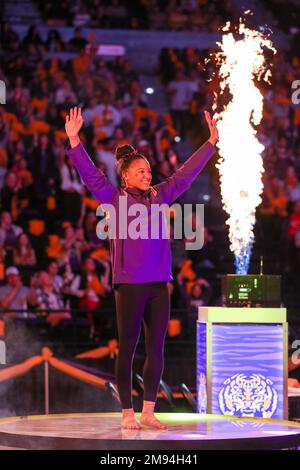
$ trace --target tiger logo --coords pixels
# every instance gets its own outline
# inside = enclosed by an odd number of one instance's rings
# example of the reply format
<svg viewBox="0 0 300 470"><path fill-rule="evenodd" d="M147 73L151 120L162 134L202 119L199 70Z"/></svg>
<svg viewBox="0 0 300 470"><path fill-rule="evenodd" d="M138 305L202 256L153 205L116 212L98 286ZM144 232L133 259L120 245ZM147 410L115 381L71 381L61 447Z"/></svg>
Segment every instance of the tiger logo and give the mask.
<svg viewBox="0 0 300 470"><path fill-rule="evenodd" d="M278 401L278 397L272 381L260 374L252 374L249 376L242 374L236 374L225 380L223 387L219 394L219 404L221 412L225 415L246 417L269 418L273 415L276 410Z"/></svg>

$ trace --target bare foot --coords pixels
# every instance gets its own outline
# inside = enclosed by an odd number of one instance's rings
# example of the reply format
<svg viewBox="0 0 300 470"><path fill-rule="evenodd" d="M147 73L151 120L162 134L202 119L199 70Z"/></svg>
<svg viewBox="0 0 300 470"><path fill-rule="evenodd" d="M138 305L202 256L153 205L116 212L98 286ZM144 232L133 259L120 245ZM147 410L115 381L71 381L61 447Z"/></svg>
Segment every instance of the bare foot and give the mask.
<svg viewBox="0 0 300 470"><path fill-rule="evenodd" d="M143 413L141 415L140 422L141 424L149 426L153 428L162 429L167 429L167 426L158 420L154 415L155 414Z"/></svg>
<svg viewBox="0 0 300 470"><path fill-rule="evenodd" d="M128 417L122 418L122 422L121 427L124 429L141 429L141 427L134 417L135 416L130 416Z"/></svg>

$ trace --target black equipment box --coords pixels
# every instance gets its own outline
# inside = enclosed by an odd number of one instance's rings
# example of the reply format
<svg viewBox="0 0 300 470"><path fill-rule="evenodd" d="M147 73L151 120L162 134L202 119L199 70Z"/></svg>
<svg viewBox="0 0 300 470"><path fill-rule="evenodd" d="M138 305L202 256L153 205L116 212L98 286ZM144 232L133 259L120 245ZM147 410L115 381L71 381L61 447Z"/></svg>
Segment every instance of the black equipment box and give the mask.
<svg viewBox="0 0 300 470"><path fill-rule="evenodd" d="M223 275L221 288L222 294L222 305L230 307L281 307L281 275L238 275L230 274L228 275Z"/></svg>

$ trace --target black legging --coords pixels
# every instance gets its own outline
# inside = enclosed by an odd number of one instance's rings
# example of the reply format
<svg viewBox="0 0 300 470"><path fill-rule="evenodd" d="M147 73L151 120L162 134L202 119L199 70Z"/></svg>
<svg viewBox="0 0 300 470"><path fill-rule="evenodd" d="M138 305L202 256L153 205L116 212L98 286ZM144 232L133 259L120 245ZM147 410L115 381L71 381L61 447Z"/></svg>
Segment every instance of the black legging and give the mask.
<svg viewBox="0 0 300 470"><path fill-rule="evenodd" d="M135 351L141 331L142 322L144 323L146 354L146 359L143 370L144 390L144 400L155 402L164 365L164 341L170 316L170 301L167 282L152 282L154 283L132 284L121 284L115 287L115 292L117 319L117 324L119 340L119 353L117 357L115 370L117 383L122 406L123 409L132 407L132 398L131 394L132 384L132 364Z"/></svg>

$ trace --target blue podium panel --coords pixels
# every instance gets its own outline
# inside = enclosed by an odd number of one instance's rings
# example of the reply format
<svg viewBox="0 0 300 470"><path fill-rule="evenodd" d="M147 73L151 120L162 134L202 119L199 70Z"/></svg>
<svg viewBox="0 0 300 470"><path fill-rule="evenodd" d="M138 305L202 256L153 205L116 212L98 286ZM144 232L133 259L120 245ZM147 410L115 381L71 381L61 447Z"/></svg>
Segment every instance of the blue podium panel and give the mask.
<svg viewBox="0 0 300 470"><path fill-rule="evenodd" d="M283 419L287 417L287 324L284 320L286 316L286 309L246 309L242 309L207 307L200 307L199 312L199 319L197 323L197 412L236 416L263 418ZM261 310L261 323L258 322L259 314L258 310ZM251 316L251 310L255 310L255 314Z"/></svg>
<svg viewBox="0 0 300 470"><path fill-rule="evenodd" d="M207 362L206 360L207 356L206 351L207 347L206 340L207 339L206 332L206 324L204 323L197 322L197 412L203 414L207 413L207 387L206 383L207 377Z"/></svg>

